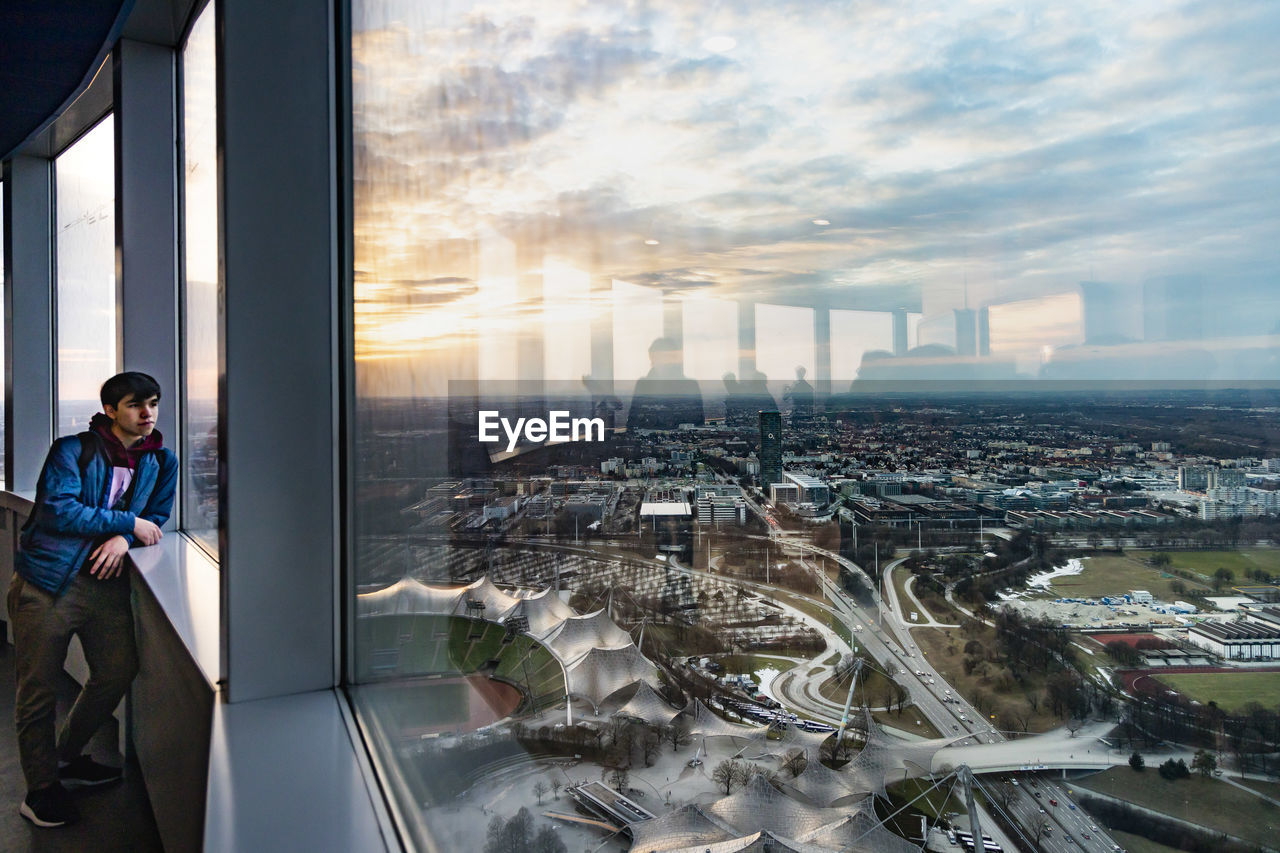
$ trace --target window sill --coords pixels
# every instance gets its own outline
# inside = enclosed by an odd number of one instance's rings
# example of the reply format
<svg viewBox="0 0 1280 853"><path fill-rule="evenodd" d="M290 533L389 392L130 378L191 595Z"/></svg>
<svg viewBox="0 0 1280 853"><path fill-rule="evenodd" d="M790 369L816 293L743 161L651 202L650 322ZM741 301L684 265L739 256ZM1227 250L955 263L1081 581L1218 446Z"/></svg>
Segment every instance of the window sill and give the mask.
<svg viewBox="0 0 1280 853"><path fill-rule="evenodd" d="M130 717L135 748L166 849L218 851L297 849L340 852L400 850L399 844L345 700L335 689L227 704L221 685L221 573L218 565L194 542L180 533L170 533L155 546L130 549L141 670L132 690ZM35 494L0 491L0 509L21 517L29 514ZM204 809L191 808L203 799Z"/></svg>

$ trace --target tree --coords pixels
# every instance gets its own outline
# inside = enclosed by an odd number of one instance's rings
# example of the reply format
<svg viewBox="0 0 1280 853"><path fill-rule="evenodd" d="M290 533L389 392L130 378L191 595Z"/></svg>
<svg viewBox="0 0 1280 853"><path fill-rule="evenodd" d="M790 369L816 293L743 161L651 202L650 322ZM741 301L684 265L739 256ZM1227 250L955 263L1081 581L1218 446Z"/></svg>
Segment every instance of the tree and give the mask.
<svg viewBox="0 0 1280 853"><path fill-rule="evenodd" d="M533 785L533 792L537 800L538 805L541 805L543 797L548 793L549 787L547 783L544 780L540 779Z"/></svg>
<svg viewBox="0 0 1280 853"><path fill-rule="evenodd" d="M524 853L529 850L533 835L533 817L527 808L522 807L513 817L506 821L499 817L493 818L488 827L484 853Z"/></svg>
<svg viewBox="0 0 1280 853"><path fill-rule="evenodd" d="M544 825L539 830L532 840L531 853L567 853L567 848L552 826Z"/></svg>
<svg viewBox="0 0 1280 853"><path fill-rule="evenodd" d="M681 746L688 744L690 740L690 736L687 731L677 724L673 724L667 728L667 734L674 751L678 751Z"/></svg>
<svg viewBox="0 0 1280 853"><path fill-rule="evenodd" d="M1069 731L1070 737L1074 738L1079 730L1083 727L1084 723L1083 719L1073 717L1067 720L1066 725L1067 730Z"/></svg>
<svg viewBox="0 0 1280 853"><path fill-rule="evenodd" d="M652 766L654 757L657 753L661 744L661 740L657 732L649 731L642 736L640 743L642 754L646 767Z"/></svg>
<svg viewBox="0 0 1280 853"><path fill-rule="evenodd" d="M734 784L740 781L743 772L738 762L731 759L725 759L715 766L712 772L712 780L718 785L723 787L726 795L730 794Z"/></svg>
<svg viewBox="0 0 1280 853"><path fill-rule="evenodd" d="M1172 781L1179 779L1189 778L1190 772L1185 762L1181 759L1176 760L1170 759L1160 765L1158 772L1162 778Z"/></svg>
<svg viewBox="0 0 1280 853"><path fill-rule="evenodd" d="M1217 767L1217 761L1214 754L1202 749L1195 752L1191 767L1203 777L1207 778L1213 775Z"/></svg>
<svg viewBox="0 0 1280 853"><path fill-rule="evenodd" d="M1048 829L1049 824L1045 816L1038 816L1033 826L1034 839L1037 849L1039 849L1039 845L1042 838Z"/></svg>
<svg viewBox="0 0 1280 853"><path fill-rule="evenodd" d="M629 782L629 774L627 769L623 768L613 770L609 777L610 784L620 793L625 795Z"/></svg>
<svg viewBox="0 0 1280 853"><path fill-rule="evenodd" d="M553 792L554 797L558 800L558 793L562 786L562 782L558 779L553 779L551 784Z"/></svg>
<svg viewBox="0 0 1280 853"><path fill-rule="evenodd" d="M807 765L807 760L806 753L802 750L796 750L787 757L782 766L794 779L804 770Z"/></svg>
<svg viewBox="0 0 1280 853"><path fill-rule="evenodd" d="M1128 764L1135 771L1140 772L1145 769L1145 761L1142 755L1136 751L1131 754Z"/></svg>
<svg viewBox="0 0 1280 853"><path fill-rule="evenodd" d="M1164 568L1169 566L1172 561L1170 555L1164 552L1158 552L1152 556L1150 561L1152 566L1158 568Z"/></svg>

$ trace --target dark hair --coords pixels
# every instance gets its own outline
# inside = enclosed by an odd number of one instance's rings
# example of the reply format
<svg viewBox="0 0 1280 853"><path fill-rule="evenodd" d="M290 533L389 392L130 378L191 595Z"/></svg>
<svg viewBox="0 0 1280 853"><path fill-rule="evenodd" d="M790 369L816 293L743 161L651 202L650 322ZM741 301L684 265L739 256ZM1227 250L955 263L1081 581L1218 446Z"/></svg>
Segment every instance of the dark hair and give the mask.
<svg viewBox="0 0 1280 853"><path fill-rule="evenodd" d="M162 395L159 383L150 375L135 371L130 371L114 375L102 385L100 392L100 400L104 408L108 406L117 407L121 401L132 395L139 401Z"/></svg>

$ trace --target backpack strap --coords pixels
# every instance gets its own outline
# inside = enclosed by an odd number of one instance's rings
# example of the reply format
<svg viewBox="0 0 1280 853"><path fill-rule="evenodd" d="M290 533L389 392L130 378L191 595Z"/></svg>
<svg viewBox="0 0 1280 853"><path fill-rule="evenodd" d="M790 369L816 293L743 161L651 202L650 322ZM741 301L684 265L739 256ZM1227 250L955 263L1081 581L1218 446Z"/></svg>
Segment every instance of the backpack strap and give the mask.
<svg viewBox="0 0 1280 853"><path fill-rule="evenodd" d="M86 472L88 465L98 453L101 447L101 439L91 431L84 431L77 435L81 446L78 458L78 467L82 480Z"/></svg>
<svg viewBox="0 0 1280 853"><path fill-rule="evenodd" d="M89 464L98 453L101 447L101 440L91 431L85 431L77 434L80 444L80 451L78 455L77 464L82 481ZM33 526L35 518L34 510L27 518L19 531L20 535Z"/></svg>

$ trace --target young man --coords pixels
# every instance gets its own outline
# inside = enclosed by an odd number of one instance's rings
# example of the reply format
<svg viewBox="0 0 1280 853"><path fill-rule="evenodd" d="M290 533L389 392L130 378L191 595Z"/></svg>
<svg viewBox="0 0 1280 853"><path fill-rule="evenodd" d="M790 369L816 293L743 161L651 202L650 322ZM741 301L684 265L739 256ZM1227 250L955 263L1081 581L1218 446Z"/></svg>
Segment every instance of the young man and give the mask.
<svg viewBox="0 0 1280 853"><path fill-rule="evenodd" d="M121 770L101 765L81 753L96 730L108 720L136 674L138 666L125 554L132 544L155 545L171 512L178 472L177 456L164 446L155 426L161 390L158 383L145 373L129 372L112 377L101 388L102 413L93 416L88 432L55 440L41 471L33 512L22 531L7 603L15 644L16 681L15 714L21 763L29 791L19 812L37 826L52 827L72 822L78 815L63 786L103 785L121 779ZM55 739L55 689L73 633L79 636L91 674Z"/></svg>

